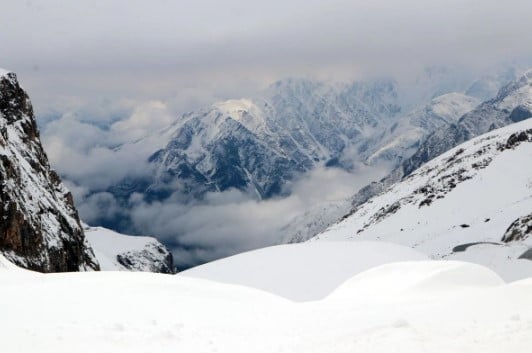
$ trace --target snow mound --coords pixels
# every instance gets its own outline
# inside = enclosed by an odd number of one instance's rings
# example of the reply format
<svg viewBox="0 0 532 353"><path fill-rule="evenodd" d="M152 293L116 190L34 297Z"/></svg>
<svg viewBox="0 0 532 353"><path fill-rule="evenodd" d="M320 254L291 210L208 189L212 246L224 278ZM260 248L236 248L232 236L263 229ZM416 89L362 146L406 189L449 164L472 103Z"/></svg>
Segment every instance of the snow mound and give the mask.
<svg viewBox="0 0 532 353"><path fill-rule="evenodd" d="M420 261L416 262L405 262L381 265L363 272L348 280L333 292L327 299L351 299L355 297L374 296L395 296L401 293L412 292L412 293L424 290L431 291L447 291L459 288L476 288L500 286L506 283L496 273L486 267L470 263L454 261Z"/></svg>
<svg viewBox="0 0 532 353"><path fill-rule="evenodd" d="M180 273L181 276L202 278L225 283L243 285L263 290L296 301L305 301L321 299L327 295L342 283L356 274L376 266L391 262L425 260L427 257L407 247L383 242L340 242L320 242L284 245L275 246L244 253L199 266Z"/></svg>
<svg viewBox="0 0 532 353"><path fill-rule="evenodd" d="M356 352L416 352L521 353L529 352L532 344L532 278L506 285L490 271L479 266L455 262L420 261L388 264L357 275L323 300L301 303L293 302L256 289L181 276L167 276L149 273L101 272L83 273L39 274L28 271L0 271L2 287L0 334L3 352L71 352L74 346L77 352L143 352L260 353L283 352L289 353ZM308 266L307 277L311 275L317 266ZM315 262L325 262L331 258L317 258ZM306 252L306 247L291 247Z"/></svg>

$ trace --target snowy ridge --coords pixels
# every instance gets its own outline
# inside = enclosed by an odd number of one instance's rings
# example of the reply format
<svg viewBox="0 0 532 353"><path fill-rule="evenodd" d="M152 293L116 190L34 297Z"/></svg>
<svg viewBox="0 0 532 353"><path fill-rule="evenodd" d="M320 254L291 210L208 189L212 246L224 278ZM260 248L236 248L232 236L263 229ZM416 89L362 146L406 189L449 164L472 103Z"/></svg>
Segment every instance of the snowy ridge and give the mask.
<svg viewBox="0 0 532 353"><path fill-rule="evenodd" d="M532 84L530 72L527 72L519 78L505 85L498 91L497 96L480 104L476 108L462 116L457 123L440 128L430 134L421 143L410 157L406 159L386 177L377 182L373 182L360 190L351 198L354 209L372 197L381 194L391 186L400 181L427 162L456 146L479 135L504 126L532 117L532 111L529 107L532 96L527 96L524 92L529 92L529 88ZM514 106L504 106L503 102L513 102ZM509 77L514 75L507 74L503 77ZM495 80L500 83L500 77ZM488 80L492 82L493 78Z"/></svg>
<svg viewBox="0 0 532 353"><path fill-rule="evenodd" d="M85 225L84 228L86 238L92 247L96 257L100 265L101 270L106 271L138 271L164 273L175 273L172 256L169 250L156 239L152 237L140 236L130 236L118 233L102 227L90 227Z"/></svg>
<svg viewBox="0 0 532 353"><path fill-rule="evenodd" d="M390 82L336 87L317 82L291 79L277 82L260 98L232 100L216 103L205 109L185 115L180 119L179 126L166 147L153 155L150 159L158 173L149 190L156 193L178 191L175 186L177 179L185 192L200 195L206 191L221 191L231 188L254 192L261 198L267 198L280 193L284 184L299 174L327 163L351 169L364 159L364 153L355 152L365 148L364 143L378 132L378 125L388 125L387 120L397 114L400 108L394 105L396 87Z"/></svg>
<svg viewBox="0 0 532 353"><path fill-rule="evenodd" d="M8 70L6 70L2 68L0 68L0 77L5 77L10 73L12 73Z"/></svg>
<svg viewBox="0 0 532 353"><path fill-rule="evenodd" d="M385 192L354 209L347 218L317 236L312 240L382 240L409 246L434 258L458 259L483 264L493 269L507 279L523 278L532 275L532 261L518 258L532 247L532 239L521 234L518 241L502 241L506 231L515 220L529 214L532 207L532 184L530 164L532 153L532 120L526 120L481 136L465 143L445 153L417 170L401 182L391 187Z"/></svg>
<svg viewBox="0 0 532 353"><path fill-rule="evenodd" d="M411 156L419 146L419 143L425 139L427 135L439 129L445 128L450 125L457 122L463 115L473 110L480 102L475 98L459 93L449 93L433 99L428 103L409 112L403 117L398 118L396 123L389 127L384 136L381 137L382 141L375 144L378 148L369 156L368 160L374 162L379 159L400 161Z"/></svg>

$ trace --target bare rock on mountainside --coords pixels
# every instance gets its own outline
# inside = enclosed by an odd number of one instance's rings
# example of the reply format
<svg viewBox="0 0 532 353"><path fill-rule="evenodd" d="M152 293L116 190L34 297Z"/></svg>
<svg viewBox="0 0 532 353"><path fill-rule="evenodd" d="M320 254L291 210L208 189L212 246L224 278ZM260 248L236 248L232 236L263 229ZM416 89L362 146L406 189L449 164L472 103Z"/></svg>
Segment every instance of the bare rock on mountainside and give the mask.
<svg viewBox="0 0 532 353"><path fill-rule="evenodd" d="M27 94L20 86L14 73L0 70L0 231L0 253L17 265L29 269L44 272L55 272L99 270L99 265L90 246L86 240L70 192L65 188L57 174L51 169L46 155L41 144L30 100Z"/></svg>
<svg viewBox="0 0 532 353"><path fill-rule="evenodd" d="M502 239L503 242L507 242L523 240L527 238L532 235L532 213L528 215L521 217L517 219L509 226L504 235Z"/></svg>
<svg viewBox="0 0 532 353"><path fill-rule="evenodd" d="M132 236L118 233L102 227L90 227L84 224L84 229L87 239L94 250L102 271L130 271L134 272L138 271L171 274L176 273L172 253L161 243L157 239L147 236Z"/></svg>

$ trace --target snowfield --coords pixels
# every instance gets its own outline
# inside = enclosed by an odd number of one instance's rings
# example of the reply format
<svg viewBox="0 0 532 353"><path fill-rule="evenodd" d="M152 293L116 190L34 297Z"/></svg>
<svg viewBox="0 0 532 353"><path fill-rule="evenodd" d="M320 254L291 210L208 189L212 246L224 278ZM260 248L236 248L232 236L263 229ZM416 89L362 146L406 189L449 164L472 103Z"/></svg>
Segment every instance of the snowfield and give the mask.
<svg viewBox="0 0 532 353"><path fill-rule="evenodd" d="M181 272L180 276L202 278L230 284L238 284L263 290L296 301L304 301L322 299L342 283L357 274L373 267L391 262L428 260L428 257L409 248L389 243L379 242L343 242L305 243L275 246L247 252L212 262Z"/></svg>
<svg viewBox="0 0 532 353"><path fill-rule="evenodd" d="M15 268L0 257L1 301L0 338L2 352L129 352L232 352L258 353L285 352L469 352L529 352L532 341L532 278L508 284L486 267L468 263L448 261L409 261L381 265L355 275L335 289L326 280L322 289L329 295L318 301L296 302L259 290L240 285L231 285L187 276L121 272L40 274ZM345 264L345 255L336 256L330 248L334 242L317 242L306 249L302 246L288 246L287 254L296 255L303 248L300 259L308 260L307 256L314 252L320 255L315 261L332 270L332 263ZM254 258L234 256L223 265L245 275L248 263L253 269ZM382 249L379 244L372 250L370 243L362 245L360 263L351 258L351 264L360 268ZM319 266L309 263L308 272L303 274L303 284ZM327 276L325 270L315 274L315 283L318 287ZM397 256L404 256L404 249L391 245L389 251L398 250ZM268 270L256 273L256 277L268 276ZM277 246L270 255L276 255L283 251ZM346 244L339 241L336 248L344 248ZM275 264L276 258L271 256L270 263Z"/></svg>
<svg viewBox="0 0 532 353"><path fill-rule="evenodd" d="M376 240L390 242L410 247L434 259L444 259L470 261L490 268L509 281L532 276L532 260L526 256L532 246L532 238L526 225L531 223L532 202L532 118L480 136L457 147L432 160L386 191L356 208L342 221L316 236L312 241L337 240ZM523 224L512 239L503 239L510 226L520 218Z"/></svg>

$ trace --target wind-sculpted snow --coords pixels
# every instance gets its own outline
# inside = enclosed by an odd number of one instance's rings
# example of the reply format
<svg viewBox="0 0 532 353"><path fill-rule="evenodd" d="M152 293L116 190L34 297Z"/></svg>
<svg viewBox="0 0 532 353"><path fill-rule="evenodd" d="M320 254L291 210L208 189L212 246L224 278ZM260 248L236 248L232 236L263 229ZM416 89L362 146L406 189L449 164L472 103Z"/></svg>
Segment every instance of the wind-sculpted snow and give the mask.
<svg viewBox="0 0 532 353"><path fill-rule="evenodd" d="M461 262L415 261L385 264L354 275L338 287L327 289L328 295L323 299L304 303L290 301L263 291L241 285L229 285L202 279L146 273L105 272L43 275L16 269L0 269L2 288L0 331L3 352L71 352L73 347L78 353L109 352L220 352L224 353L319 352L409 352L527 353L532 345L532 302L532 283L530 279L507 284L486 267ZM326 252L314 261L327 264L336 261L335 252ZM315 286L319 288L330 273L323 271L315 275ZM311 278L316 267L311 265L307 272L302 265L302 277ZM367 248L362 262L376 255ZM258 271L256 277L267 276L269 272ZM233 267L236 272L246 271L243 267ZM276 263L273 256L267 263Z"/></svg>
<svg viewBox="0 0 532 353"><path fill-rule="evenodd" d="M443 154L412 173L401 182L390 187L378 196L357 207L342 221L317 236L314 240L383 240L409 246L434 258L458 259L480 263L492 268L506 278L513 279L532 275L532 261L518 258L532 246L532 240L526 235L530 232L528 218L532 205L532 166L529 162L532 156L532 120L526 120L478 137Z"/></svg>
<svg viewBox="0 0 532 353"><path fill-rule="evenodd" d="M406 247L382 242L318 242L275 246L243 253L209 263L181 272L180 275L189 277L202 278L224 283L242 285L259 289L282 296L288 299L296 301L305 301L322 299L342 283L358 273L379 265L401 261L416 261L427 260L426 256Z"/></svg>

